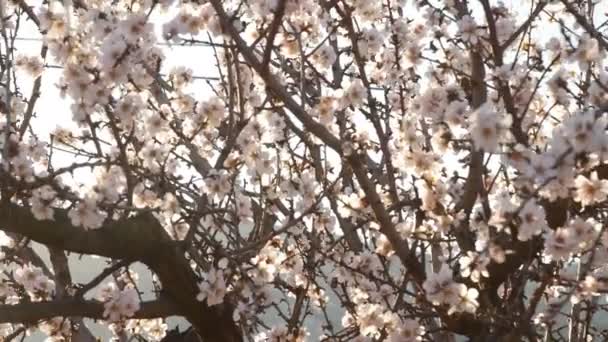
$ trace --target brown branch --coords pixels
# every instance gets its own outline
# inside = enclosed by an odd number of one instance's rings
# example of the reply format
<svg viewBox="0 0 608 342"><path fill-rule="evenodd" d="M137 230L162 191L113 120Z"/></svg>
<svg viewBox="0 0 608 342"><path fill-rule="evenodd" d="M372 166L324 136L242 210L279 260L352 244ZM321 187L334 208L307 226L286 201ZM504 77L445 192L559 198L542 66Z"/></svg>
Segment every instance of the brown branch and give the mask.
<svg viewBox="0 0 608 342"><path fill-rule="evenodd" d="M227 34L234 40L238 50L249 64L260 76L264 81L269 90L278 98L283 101L285 105L305 126L310 132L318 137L331 148L341 154L341 141L330 132L329 132L325 126L317 122L304 111L300 107L289 94L284 86L279 81L276 77L263 67L263 64L259 62L253 51L240 36L234 27L230 23L229 17L222 6L222 2L218 0L210 1L217 13Z"/></svg>
<svg viewBox="0 0 608 342"><path fill-rule="evenodd" d="M199 290L196 277L182 251L177 248L166 248L158 251L153 259L145 261L158 276L162 284L163 290L177 305L183 314L196 329L204 341L231 342L244 341L240 330L232 318L234 308L228 301L227 296L224 303L209 307L206 302L200 302L196 300Z"/></svg>
<svg viewBox="0 0 608 342"><path fill-rule="evenodd" d="M55 208L55 221L38 221L33 216L29 209L12 203L0 203L0 229L20 234L40 243L56 248L78 253L98 255L116 259L138 260L149 266L157 274L163 285L163 290L196 329L202 337L211 341L228 342L242 341L240 330L232 320L232 311L228 303L211 307L195 300L198 293L197 280L195 275L177 244L172 241L159 223L149 212L127 219L110 222L98 229L88 231L72 225L65 210ZM79 316L79 312L67 316ZM223 327L220 331L217 326Z"/></svg>
<svg viewBox="0 0 608 342"><path fill-rule="evenodd" d="M471 149L468 175L464 185L464 193L455 208L456 212L463 210L468 217L477 199L483 188L483 151L477 150L476 146L472 145ZM473 51L470 53L471 69L471 89L472 95L471 106L476 109L480 107L486 101L487 95L487 90L484 83L485 73L485 68L483 60L481 56L478 52ZM460 247L466 250L474 250L474 243L472 237L468 229L468 220L464 220L465 222L458 227L457 238Z"/></svg>
<svg viewBox="0 0 608 342"><path fill-rule="evenodd" d="M536 6L532 13L520 27L502 44L500 48L503 50L510 46L517 38L521 34L528 29L531 24L545 7L550 2L546 1L540 1Z"/></svg>
<svg viewBox="0 0 608 342"><path fill-rule="evenodd" d="M17 0L16 2L17 4L27 15L35 24L36 26L40 26L40 22L38 18L34 12L32 8L34 6L30 6L23 0Z"/></svg>
<svg viewBox="0 0 608 342"><path fill-rule="evenodd" d="M587 19L584 15L580 14L574 6L566 0L561 1L566 8L567 12L574 16L578 24L593 38L597 39L598 43L604 50L608 51L608 43L605 39L603 35L595 28L593 26Z"/></svg>
<svg viewBox="0 0 608 342"><path fill-rule="evenodd" d="M509 87L508 83L498 80L498 89L499 93L503 99L505 107L508 113L512 115L513 121L511 128L511 131L516 141L524 146L528 146L528 137L522 130L521 123L526 112L518 113L514 103L513 96ZM498 39L496 23L492 9L488 0L480 0L484 11L490 35L490 42L492 49L493 60L495 69L503 66L503 50Z"/></svg>
<svg viewBox="0 0 608 342"><path fill-rule="evenodd" d="M273 19L271 23L269 33L266 39L266 46L264 50L263 59L261 65L267 70L269 70L269 64L271 56L275 38L279 30L284 14L286 6L286 0L279 0L277 6Z"/></svg>
<svg viewBox="0 0 608 342"><path fill-rule="evenodd" d="M154 254L163 240L162 236L155 227L162 228L153 216L149 213L141 214L132 218L109 222L102 228L88 231L83 228L73 226L67 215L67 211L62 209L55 209L54 221L44 220L40 221L34 218L29 209L12 203L1 203L0 208L0 229L22 235L42 244L67 251L84 254L92 254L112 258L138 260L147 255Z"/></svg>
<svg viewBox="0 0 608 342"><path fill-rule="evenodd" d="M75 292L74 297L80 298L86 294L89 291L94 288L110 275L121 268L129 266L131 262L124 260L109 266L105 269L88 283L81 287Z"/></svg>
<svg viewBox="0 0 608 342"><path fill-rule="evenodd" d="M66 298L58 300L52 301L22 303L14 305L0 305L0 323L34 323L38 321L50 319L56 317L86 317L96 319L103 319L104 306L102 302L94 301L85 301L72 298ZM144 302L140 304L140 308L132 318L144 319L148 318L165 317L178 314L179 312L178 308L168 299L160 299L152 301Z"/></svg>

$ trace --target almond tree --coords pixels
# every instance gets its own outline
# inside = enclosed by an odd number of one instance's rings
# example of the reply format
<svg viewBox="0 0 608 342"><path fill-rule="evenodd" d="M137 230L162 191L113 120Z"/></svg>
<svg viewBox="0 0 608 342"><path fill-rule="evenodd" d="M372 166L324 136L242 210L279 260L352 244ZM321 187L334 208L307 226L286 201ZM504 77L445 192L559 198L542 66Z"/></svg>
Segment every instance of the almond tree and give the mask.
<svg viewBox="0 0 608 342"><path fill-rule="evenodd" d="M116 340L161 341L167 334L167 317L183 316L203 342L268 341L454 341L465 337L472 341L582 341L606 339L608 235L605 231L608 190L608 75L603 65L608 49L608 22L598 1L382 0L115 0L47 0L41 4L23 0L0 0L0 334L7 342L40 329L51 340L95 341L90 319L108 326ZM194 64L172 67L165 46L204 46L216 65L200 66L203 56L189 55ZM83 255L104 257L107 263L89 283L77 283L69 260ZM62 76L54 82L71 108L44 108L38 100L46 95L42 80L58 67ZM34 24L43 44L39 54L18 48L21 31ZM146 284L132 267L143 263L155 276ZM53 119L58 111L70 111L70 122ZM210 71L202 83L192 68ZM152 288L153 299L143 295Z"/></svg>

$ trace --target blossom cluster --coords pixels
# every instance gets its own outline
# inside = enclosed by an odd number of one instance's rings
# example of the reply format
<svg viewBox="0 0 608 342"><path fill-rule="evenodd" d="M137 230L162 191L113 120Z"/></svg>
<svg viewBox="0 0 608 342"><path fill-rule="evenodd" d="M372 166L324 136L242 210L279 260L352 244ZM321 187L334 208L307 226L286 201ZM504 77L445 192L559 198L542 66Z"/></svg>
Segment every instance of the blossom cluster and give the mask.
<svg viewBox="0 0 608 342"><path fill-rule="evenodd" d="M110 322L115 322L123 320L133 316L140 309L140 300L139 295L136 289L130 286L123 289L121 289L114 283L108 283L101 291L98 296L100 300L104 302L104 307L103 318Z"/></svg>

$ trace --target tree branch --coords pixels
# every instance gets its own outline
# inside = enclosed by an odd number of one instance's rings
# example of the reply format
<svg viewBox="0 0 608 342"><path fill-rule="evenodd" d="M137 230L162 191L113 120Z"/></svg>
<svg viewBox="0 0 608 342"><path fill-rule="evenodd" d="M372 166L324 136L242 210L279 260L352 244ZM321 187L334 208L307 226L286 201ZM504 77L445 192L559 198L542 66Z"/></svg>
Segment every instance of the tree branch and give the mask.
<svg viewBox="0 0 608 342"><path fill-rule="evenodd" d="M527 29L549 2L547 1L540 1L536 6L532 13L526 20L501 46L501 50L503 50L510 46L517 38L517 37Z"/></svg>
<svg viewBox="0 0 608 342"><path fill-rule="evenodd" d="M20 234L40 243L67 251L84 254L89 254L121 259L140 260L147 255L156 253L160 245L169 243L168 237L163 237L162 228L156 219L148 212L131 218L109 222L100 229L86 230L81 227L76 227L72 225L65 209L55 209L54 221L44 220L40 221L34 218L29 208L24 207L11 203L1 203L0 208L0 229L9 232Z"/></svg>
<svg viewBox="0 0 608 342"><path fill-rule="evenodd" d="M266 46L264 50L262 65L266 70L269 70L269 65L274 45L274 41L277 34L281 25L282 19L283 18L286 6L286 0L279 0L277 6L273 19L271 23L269 33L266 39Z"/></svg>
<svg viewBox="0 0 608 342"><path fill-rule="evenodd" d="M230 23L230 19L219 0L211 0L210 2L216 11L225 31L234 41L239 51L245 59L264 81L268 89L277 98L284 103L285 107L299 119L307 130L317 137L341 156L344 156L341 141L323 125L313 119L289 94L285 88L274 75L269 72L258 60L251 49L247 45L235 28ZM419 285L425 280L424 268L410 250L408 244L402 239L396 230L392 220L375 189L375 185L369 178L364 164L357 152L346 157L354 171L361 186L379 222L381 232L385 234L402 262Z"/></svg>
<svg viewBox="0 0 608 342"><path fill-rule="evenodd" d="M89 300L85 301L72 298L66 298L58 300L52 301L22 303L14 305L0 305L0 323L34 323L41 320L46 320L55 317L86 317L94 319L103 319L104 306L102 302ZM144 302L140 304L140 308L132 318L142 319L171 316L179 313L178 309L169 299L160 299L152 301Z"/></svg>
<svg viewBox="0 0 608 342"><path fill-rule="evenodd" d="M232 310L228 303L211 307L196 300L198 290L196 277L184 256L183 252L169 237L157 220L148 212L131 218L110 222L101 228L87 231L80 227L75 227L71 224L66 211L61 209L55 209L55 221L37 221L28 208L5 202L0 204L0 229L20 234L40 243L56 248L78 253L99 255L116 259L124 259L143 262L156 272L163 285L163 290L201 335L211 341L226 342L242 341L240 330L232 319ZM80 316L78 312L67 316ZM218 330L218 325L223 328ZM0 317L4 317L1 311Z"/></svg>

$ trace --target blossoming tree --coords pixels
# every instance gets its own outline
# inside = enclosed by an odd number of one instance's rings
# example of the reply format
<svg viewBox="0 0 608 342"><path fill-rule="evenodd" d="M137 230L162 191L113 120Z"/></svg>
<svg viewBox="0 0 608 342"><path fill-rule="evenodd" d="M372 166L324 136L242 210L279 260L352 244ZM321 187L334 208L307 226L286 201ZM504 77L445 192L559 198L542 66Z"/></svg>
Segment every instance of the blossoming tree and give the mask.
<svg viewBox="0 0 608 342"><path fill-rule="evenodd" d="M608 288L608 235L607 231L608 160L608 76L603 65L608 49L608 25L595 1L385 0L116 0L51 0L34 3L27 0L0 0L0 249L0 334L7 342L39 329L52 340L94 341L90 319L106 324L118 340L161 340L167 333L167 316L183 316L203 342L270 341L453 341L465 337L472 341L582 341L607 339L605 293ZM188 65L165 70L164 43L208 46L217 78L207 80L205 93L192 87L194 75ZM49 133L41 129L57 109L35 106L45 90L41 83L51 65L62 68L57 85L69 102L74 129L58 128ZM69 260L78 254L106 257L109 263L89 283L74 282ZM15 48L22 26L35 24L43 42L40 54ZM146 285L131 268L141 262L155 275ZM153 299L142 297L143 288L153 288Z"/></svg>

